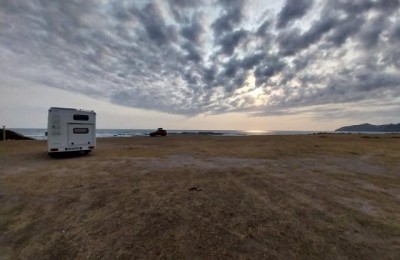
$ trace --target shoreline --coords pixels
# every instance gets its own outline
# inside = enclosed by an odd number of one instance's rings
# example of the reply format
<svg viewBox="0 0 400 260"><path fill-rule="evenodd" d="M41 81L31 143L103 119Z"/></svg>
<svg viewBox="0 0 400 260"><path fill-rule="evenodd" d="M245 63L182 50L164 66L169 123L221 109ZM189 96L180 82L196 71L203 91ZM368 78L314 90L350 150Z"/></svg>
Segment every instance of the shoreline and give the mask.
<svg viewBox="0 0 400 260"><path fill-rule="evenodd" d="M239 131L227 130L222 132L214 131L203 131L193 130L189 131L173 130L172 132L170 131L167 136L216 136L227 137L234 136L239 137L262 136L294 136L317 135L375 135L379 136L386 135L400 135L400 133L392 132L351 132L329 131L271 131L253 132ZM115 129L112 131L124 131L124 133L110 133L106 134L99 132L96 133L96 138L126 138L133 137L131 138L142 137L149 137L149 134L144 132L138 133L134 133L135 130L121 130ZM36 140L47 140L47 138L44 134L44 129L32 129L35 131L39 131L43 133L43 135L33 135L29 133L29 129L14 129L6 131L13 131L17 135L22 136ZM97 131L105 131L101 129ZM148 131L146 130L139 130L142 131Z"/></svg>

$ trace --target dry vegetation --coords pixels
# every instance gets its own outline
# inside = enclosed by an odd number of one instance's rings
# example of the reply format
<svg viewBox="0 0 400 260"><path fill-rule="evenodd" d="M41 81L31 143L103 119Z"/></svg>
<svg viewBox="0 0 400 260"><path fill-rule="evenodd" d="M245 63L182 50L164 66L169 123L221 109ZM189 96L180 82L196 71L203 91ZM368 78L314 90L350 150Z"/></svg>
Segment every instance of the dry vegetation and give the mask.
<svg viewBox="0 0 400 260"><path fill-rule="evenodd" d="M121 259L140 258L282 258L350 258L397 259L400 254L400 140L398 136L314 135L308 136L203 137L183 136L171 136L164 138L120 138L98 139L98 148L88 156L53 159L47 157L45 141L9 141L0 143L0 259L67 259L86 258Z"/></svg>

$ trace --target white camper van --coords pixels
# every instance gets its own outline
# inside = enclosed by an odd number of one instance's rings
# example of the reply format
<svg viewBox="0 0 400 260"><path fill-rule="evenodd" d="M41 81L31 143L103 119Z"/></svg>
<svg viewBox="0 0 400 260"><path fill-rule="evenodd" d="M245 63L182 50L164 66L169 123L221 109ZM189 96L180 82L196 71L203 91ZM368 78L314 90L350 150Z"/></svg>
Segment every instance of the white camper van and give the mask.
<svg viewBox="0 0 400 260"><path fill-rule="evenodd" d="M88 153L96 147L96 114L94 111L82 110L68 108L50 107L48 115L48 132L47 136L48 144L48 153L51 155L55 153L65 152L80 151Z"/></svg>

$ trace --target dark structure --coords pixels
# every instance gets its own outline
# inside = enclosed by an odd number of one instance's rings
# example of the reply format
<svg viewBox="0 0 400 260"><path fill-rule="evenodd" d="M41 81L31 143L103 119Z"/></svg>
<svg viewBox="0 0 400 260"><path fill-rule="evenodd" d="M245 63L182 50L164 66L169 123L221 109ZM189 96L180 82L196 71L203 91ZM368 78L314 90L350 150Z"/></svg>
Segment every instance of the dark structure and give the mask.
<svg viewBox="0 0 400 260"><path fill-rule="evenodd" d="M161 136L165 136L167 135L167 131L162 128L159 128L155 131L150 133L149 135L152 137Z"/></svg>

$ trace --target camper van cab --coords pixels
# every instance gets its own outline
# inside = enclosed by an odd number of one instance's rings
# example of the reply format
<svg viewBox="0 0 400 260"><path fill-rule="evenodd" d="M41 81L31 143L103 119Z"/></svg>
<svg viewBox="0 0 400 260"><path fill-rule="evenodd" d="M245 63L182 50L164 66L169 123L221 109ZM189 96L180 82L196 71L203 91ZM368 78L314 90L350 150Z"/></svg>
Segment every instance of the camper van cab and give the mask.
<svg viewBox="0 0 400 260"><path fill-rule="evenodd" d="M48 142L48 151L49 155L62 152L76 152L80 151L84 153L88 153L94 149L96 145L96 113L92 111L68 108L50 107L48 115L48 134L47 138Z"/></svg>

